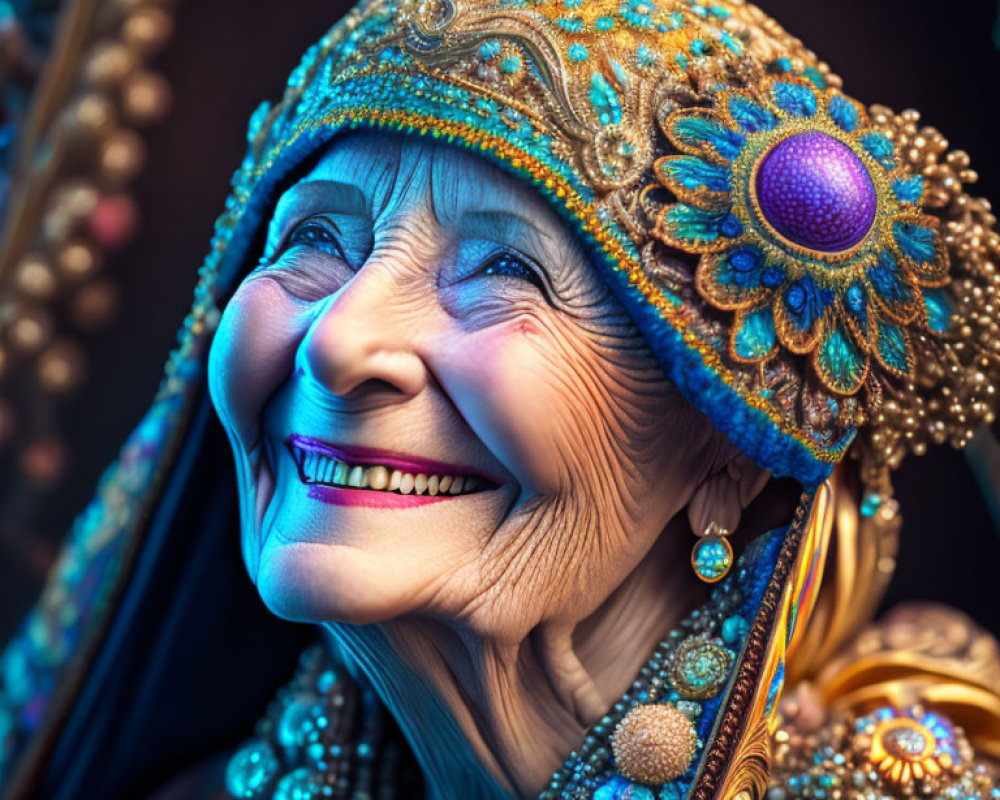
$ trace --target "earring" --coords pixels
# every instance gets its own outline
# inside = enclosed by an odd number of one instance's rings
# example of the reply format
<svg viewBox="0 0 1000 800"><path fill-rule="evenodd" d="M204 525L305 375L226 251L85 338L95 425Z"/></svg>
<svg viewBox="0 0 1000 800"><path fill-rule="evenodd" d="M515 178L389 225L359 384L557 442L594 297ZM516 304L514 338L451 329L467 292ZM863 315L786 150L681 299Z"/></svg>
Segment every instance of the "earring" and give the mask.
<svg viewBox="0 0 1000 800"><path fill-rule="evenodd" d="M730 532L713 521L706 528L699 538L692 551L691 560L692 566L698 578L707 583L714 583L722 579L728 573L733 561L733 549L727 538Z"/></svg>

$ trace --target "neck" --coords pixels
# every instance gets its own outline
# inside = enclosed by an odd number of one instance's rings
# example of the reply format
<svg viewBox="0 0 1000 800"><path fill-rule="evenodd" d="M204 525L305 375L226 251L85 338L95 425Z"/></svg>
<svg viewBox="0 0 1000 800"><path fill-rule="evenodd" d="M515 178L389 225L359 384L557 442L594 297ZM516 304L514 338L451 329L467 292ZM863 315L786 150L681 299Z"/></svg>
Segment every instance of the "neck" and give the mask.
<svg viewBox="0 0 1000 800"><path fill-rule="evenodd" d="M570 752L578 748L590 727L626 692L656 646L693 606L692 598L703 597L687 563L686 538L667 533L612 595L597 610L582 620L537 625L522 641L498 643L453 625L425 619L404 619L376 626L331 626L331 632L349 661L363 672L395 716L422 766L430 798L534 798L541 792Z"/></svg>

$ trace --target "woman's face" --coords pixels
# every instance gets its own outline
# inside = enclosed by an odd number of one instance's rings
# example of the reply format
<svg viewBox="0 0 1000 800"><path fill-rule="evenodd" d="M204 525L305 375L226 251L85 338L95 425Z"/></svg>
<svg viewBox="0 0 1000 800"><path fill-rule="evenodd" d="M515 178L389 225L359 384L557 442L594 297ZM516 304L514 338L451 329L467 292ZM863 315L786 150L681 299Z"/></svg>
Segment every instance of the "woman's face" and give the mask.
<svg viewBox="0 0 1000 800"><path fill-rule="evenodd" d="M636 565L671 518L688 501L695 478L688 464L712 442L706 421L677 395L567 227L531 187L465 150L369 132L335 140L309 174L282 194L270 223L265 258L243 281L227 306L210 356L211 397L233 443L240 483L243 552L250 573L271 610L292 619L368 623L419 613L457 621L482 633L516 640L541 621L581 619L595 609Z"/></svg>

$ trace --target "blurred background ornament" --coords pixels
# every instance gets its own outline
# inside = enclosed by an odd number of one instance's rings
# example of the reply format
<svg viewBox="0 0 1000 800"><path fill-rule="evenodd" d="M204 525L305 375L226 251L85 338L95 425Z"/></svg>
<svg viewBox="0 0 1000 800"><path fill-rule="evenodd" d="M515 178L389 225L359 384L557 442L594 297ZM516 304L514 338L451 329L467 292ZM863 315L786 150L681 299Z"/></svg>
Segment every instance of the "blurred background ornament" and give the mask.
<svg viewBox="0 0 1000 800"><path fill-rule="evenodd" d="M67 399L84 385L88 374L87 336L110 322L119 306L116 276L103 273L107 254L123 247L137 231L139 215L129 187L146 163L146 145L138 129L164 117L171 103L168 80L151 69L150 60L162 50L173 30L173 3L169 0L0 0L0 393L0 542L26 561L39 578L48 568L53 547L29 546L37 510L59 490L74 456L63 426Z"/></svg>

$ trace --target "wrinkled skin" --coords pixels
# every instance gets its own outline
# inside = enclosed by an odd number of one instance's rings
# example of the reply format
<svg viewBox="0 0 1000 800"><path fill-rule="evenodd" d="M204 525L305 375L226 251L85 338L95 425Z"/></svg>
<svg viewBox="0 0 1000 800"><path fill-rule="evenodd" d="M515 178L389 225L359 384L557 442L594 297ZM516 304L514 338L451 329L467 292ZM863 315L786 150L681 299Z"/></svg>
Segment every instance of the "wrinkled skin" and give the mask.
<svg viewBox="0 0 1000 800"><path fill-rule="evenodd" d="M702 595L688 564L692 533L713 520L731 528L768 477L728 444L664 377L641 337L564 223L529 186L465 151L386 135L357 134L336 140L306 176L283 193L273 213L263 263L244 279L227 306L210 358L210 383L214 403L231 439L239 475L244 559L265 603L281 617L325 623L350 660L370 675L413 743L433 794L442 797L532 797L629 683L658 641ZM284 442L292 433L343 445L364 445L474 468L496 479L488 489L409 509L329 504L311 497ZM496 270L498 254L507 254L505 275Z"/></svg>

